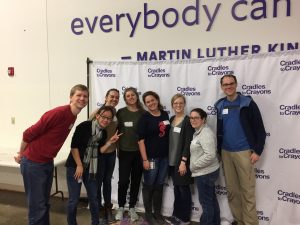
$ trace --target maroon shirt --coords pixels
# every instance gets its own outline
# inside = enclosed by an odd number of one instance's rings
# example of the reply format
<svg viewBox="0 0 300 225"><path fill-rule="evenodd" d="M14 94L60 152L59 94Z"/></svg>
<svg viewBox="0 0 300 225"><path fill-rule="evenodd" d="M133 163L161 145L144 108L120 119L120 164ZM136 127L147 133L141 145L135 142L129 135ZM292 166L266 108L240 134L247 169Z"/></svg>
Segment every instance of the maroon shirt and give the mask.
<svg viewBox="0 0 300 225"><path fill-rule="evenodd" d="M42 116L38 122L27 129L23 133L23 141L28 143L23 154L27 158L32 161L44 163L52 161L62 146L74 124L76 120L77 116L74 116L71 110L70 105L65 105L53 109L47 112Z"/></svg>

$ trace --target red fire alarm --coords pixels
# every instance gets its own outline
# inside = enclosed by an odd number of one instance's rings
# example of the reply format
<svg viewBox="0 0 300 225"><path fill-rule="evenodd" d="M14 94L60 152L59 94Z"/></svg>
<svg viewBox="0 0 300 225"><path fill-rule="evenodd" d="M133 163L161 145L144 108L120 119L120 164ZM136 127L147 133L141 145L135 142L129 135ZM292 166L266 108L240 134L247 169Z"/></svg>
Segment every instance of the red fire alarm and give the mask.
<svg viewBox="0 0 300 225"><path fill-rule="evenodd" d="M8 75L10 76L14 76L14 67L8 67Z"/></svg>

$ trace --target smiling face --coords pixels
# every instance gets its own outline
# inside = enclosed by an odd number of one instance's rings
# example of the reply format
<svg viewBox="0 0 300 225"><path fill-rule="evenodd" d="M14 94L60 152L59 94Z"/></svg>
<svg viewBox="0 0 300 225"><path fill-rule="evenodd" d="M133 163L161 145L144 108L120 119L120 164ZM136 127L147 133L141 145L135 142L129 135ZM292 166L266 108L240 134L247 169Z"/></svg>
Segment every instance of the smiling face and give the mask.
<svg viewBox="0 0 300 225"><path fill-rule="evenodd" d="M108 106L116 107L119 102L119 92L112 90L112 92L111 90L105 98L105 105Z"/></svg>
<svg viewBox="0 0 300 225"><path fill-rule="evenodd" d="M179 97L175 99L172 104L172 107L175 113L176 114L180 114L184 113L185 102L183 98L181 97Z"/></svg>
<svg viewBox="0 0 300 225"><path fill-rule="evenodd" d="M89 96L87 91L83 90L76 90L74 94L71 96L70 97L70 102L71 108L76 108L74 109L80 110L84 108L87 104L88 102L88 98Z"/></svg>
<svg viewBox="0 0 300 225"><path fill-rule="evenodd" d="M234 99L236 97L237 93L236 94L237 84L233 77L224 77L222 81L221 87L225 95L230 99Z"/></svg>
<svg viewBox="0 0 300 225"><path fill-rule="evenodd" d="M151 112L155 112L159 110L158 105L159 102L158 101L153 95L149 95L145 97L145 104L149 111Z"/></svg>
<svg viewBox="0 0 300 225"><path fill-rule="evenodd" d="M198 129L199 128L205 123L206 119L202 118L201 117L199 113L195 111L192 111L190 114L190 121L191 125L194 129Z"/></svg>
<svg viewBox="0 0 300 225"><path fill-rule="evenodd" d="M111 111L106 111L102 110L101 112L100 110L100 113L96 115L96 118L98 122L100 127L102 128L106 128L111 122L113 118L113 115Z"/></svg>
<svg viewBox="0 0 300 225"><path fill-rule="evenodd" d="M132 91L130 90L126 92L125 95L125 101L127 105L131 106L135 106L137 103L137 95Z"/></svg>

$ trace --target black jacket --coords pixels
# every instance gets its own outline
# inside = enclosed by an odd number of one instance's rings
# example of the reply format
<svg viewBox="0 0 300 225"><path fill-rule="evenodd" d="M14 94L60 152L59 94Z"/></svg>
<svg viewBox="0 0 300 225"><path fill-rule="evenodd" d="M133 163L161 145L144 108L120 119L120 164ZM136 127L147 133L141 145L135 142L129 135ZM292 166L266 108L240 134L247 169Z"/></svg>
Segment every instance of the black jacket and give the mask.
<svg viewBox="0 0 300 225"><path fill-rule="evenodd" d="M193 179L191 176L191 172L189 168L190 160L190 145L193 138L194 128L191 126L188 115L187 117L186 115L183 121L179 138L178 144L179 146L180 152L181 153L176 156L176 162L175 166L174 171L171 175L172 175L173 183L175 185L188 185L193 183ZM187 159L186 165L187 171L187 172L184 176L180 176L180 173L178 172L182 157L186 157ZM172 116L170 120L170 124L173 121L175 116Z"/></svg>

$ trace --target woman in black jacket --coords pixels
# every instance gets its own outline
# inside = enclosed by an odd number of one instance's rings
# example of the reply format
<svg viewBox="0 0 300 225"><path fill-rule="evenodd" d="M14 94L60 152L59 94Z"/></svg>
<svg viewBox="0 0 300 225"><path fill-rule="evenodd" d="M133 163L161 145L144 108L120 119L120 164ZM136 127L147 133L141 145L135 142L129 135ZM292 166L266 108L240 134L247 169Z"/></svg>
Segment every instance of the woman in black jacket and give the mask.
<svg viewBox="0 0 300 225"><path fill-rule="evenodd" d="M83 182L86 189L89 201L89 205L91 214L91 225L99 225L99 209L97 197L97 189L98 185L96 177L98 169L98 159L100 152L104 152L108 149L110 145L118 140L120 135L116 132L110 139L106 141L107 135L105 129L111 122L115 114L115 112L113 108L109 106L104 106L97 111L93 119L81 123L77 126L72 138L71 147L71 151L66 161L67 181L69 196L67 211L67 217L68 225L77 225L76 218L78 199L79 201L81 187Z"/></svg>
<svg viewBox="0 0 300 225"><path fill-rule="evenodd" d="M194 130L189 122L189 118L184 112L186 101L183 95L178 93L173 96L171 100L171 104L175 114L170 120L171 126L169 134L169 167L171 176L173 181L174 189L174 207L172 216L166 219L168 223L175 224L189 224L191 212L191 195L190 186L193 182L189 168L190 148L190 144L193 136Z"/></svg>

